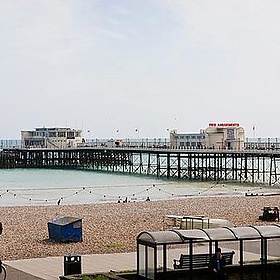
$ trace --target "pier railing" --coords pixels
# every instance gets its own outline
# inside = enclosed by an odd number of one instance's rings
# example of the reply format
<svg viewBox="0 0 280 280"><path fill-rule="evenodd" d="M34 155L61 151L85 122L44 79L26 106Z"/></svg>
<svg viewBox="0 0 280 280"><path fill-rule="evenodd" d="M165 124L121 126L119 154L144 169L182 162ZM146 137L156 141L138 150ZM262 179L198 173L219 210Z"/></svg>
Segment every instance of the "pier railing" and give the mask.
<svg viewBox="0 0 280 280"><path fill-rule="evenodd" d="M112 139L98 139L100 138L92 139L86 139L81 145L81 147L93 147L97 148L104 147L111 148L115 147L122 148L142 148L140 149L148 148L169 149L192 150L197 149L198 142L189 143L189 146L181 145L174 143L171 144L170 139L161 137L155 137L153 138L138 138ZM273 137L269 137L265 138L246 138L244 144L244 150L280 150L280 139ZM0 142L0 150L4 149L27 148L40 148L38 147L28 147L24 146L24 142L20 140L5 140L1 139ZM54 144L50 144L49 148L57 148ZM204 146L200 144L200 147Z"/></svg>

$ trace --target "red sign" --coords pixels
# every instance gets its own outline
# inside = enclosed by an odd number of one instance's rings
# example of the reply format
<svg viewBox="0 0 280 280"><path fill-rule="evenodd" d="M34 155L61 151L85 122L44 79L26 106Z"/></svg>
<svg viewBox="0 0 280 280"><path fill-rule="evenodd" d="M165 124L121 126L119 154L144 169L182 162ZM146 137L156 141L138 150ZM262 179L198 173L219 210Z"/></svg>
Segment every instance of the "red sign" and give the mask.
<svg viewBox="0 0 280 280"><path fill-rule="evenodd" d="M209 123L209 127L239 127L239 123Z"/></svg>

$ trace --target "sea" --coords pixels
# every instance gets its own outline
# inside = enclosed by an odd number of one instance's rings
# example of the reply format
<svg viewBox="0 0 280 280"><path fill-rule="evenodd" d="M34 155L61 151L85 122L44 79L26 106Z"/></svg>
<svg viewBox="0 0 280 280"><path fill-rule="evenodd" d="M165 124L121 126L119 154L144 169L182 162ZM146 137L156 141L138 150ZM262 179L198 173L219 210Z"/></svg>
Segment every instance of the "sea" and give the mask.
<svg viewBox="0 0 280 280"><path fill-rule="evenodd" d="M131 201L135 202L149 200L174 200L188 197L211 196L241 196L248 195L280 194L280 187L270 187L262 185L244 184L224 182L200 182L166 179L154 177L148 177L141 175L129 175L117 173L109 173L93 171L79 170L39 169L0 169L0 206L50 205L60 205L87 204Z"/></svg>

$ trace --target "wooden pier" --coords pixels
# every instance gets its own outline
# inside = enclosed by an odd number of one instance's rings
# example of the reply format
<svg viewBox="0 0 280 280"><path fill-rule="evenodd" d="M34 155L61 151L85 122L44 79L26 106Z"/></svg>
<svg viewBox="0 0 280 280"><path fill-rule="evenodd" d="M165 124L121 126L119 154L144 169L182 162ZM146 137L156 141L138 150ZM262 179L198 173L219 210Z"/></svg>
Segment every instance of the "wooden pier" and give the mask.
<svg viewBox="0 0 280 280"><path fill-rule="evenodd" d="M1 151L0 154L0 169L9 168L15 168L16 166L15 155L14 151Z"/></svg>
<svg viewBox="0 0 280 280"><path fill-rule="evenodd" d="M280 185L280 152L271 150L232 151L216 150L194 150L134 148L104 148L97 148L53 149L20 149L10 150L9 154L13 159L13 163L10 167L23 168L57 168L86 169L99 171L116 172L131 174L137 174L185 180L208 181L229 181L255 183L270 185ZM5 158L1 158L1 166L2 168L10 164L5 164Z"/></svg>

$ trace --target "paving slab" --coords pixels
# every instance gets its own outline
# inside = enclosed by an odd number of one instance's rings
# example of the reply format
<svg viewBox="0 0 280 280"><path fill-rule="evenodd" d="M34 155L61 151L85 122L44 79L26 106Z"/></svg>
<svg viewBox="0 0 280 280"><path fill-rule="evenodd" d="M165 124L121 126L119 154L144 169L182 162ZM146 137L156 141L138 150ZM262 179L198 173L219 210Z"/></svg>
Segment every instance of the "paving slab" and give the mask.
<svg viewBox="0 0 280 280"><path fill-rule="evenodd" d="M111 270L116 271L128 270L132 270L136 268L136 254L134 251L133 253L111 254L105 254L83 255L81 257L81 264L82 272L84 273L107 272ZM29 259L10 261L5 261L5 265L32 275L40 279L49 280L59 279L59 275L64 275L64 256L59 257L51 257L45 258Z"/></svg>
<svg viewBox="0 0 280 280"><path fill-rule="evenodd" d="M16 279L25 280L58 280L60 275L64 275L64 255L59 257L49 257L45 258L29 259L10 261L6 261L3 263L10 268L16 270L13 272L19 271L26 274L24 277L31 275L30 278L8 278L6 280L18 280ZM81 265L82 273L90 273L114 271L136 270L136 252L130 253L106 254L81 255ZM175 249L169 249L167 253L168 257L168 261L167 266L172 269L173 265L173 259L178 259L184 249L180 248ZM244 259L249 260L259 260L259 254L252 252L244 252ZM205 246L199 246L195 248L195 253L201 253L206 251ZM239 258L239 250L235 250L234 263L238 264ZM227 251L232 249L227 248L223 248L223 250ZM32 275L35 278L31 278Z"/></svg>
<svg viewBox="0 0 280 280"><path fill-rule="evenodd" d="M7 265L5 265L7 271L7 275L6 280L44 280L43 278L37 277L25 272L21 270L16 269Z"/></svg>

